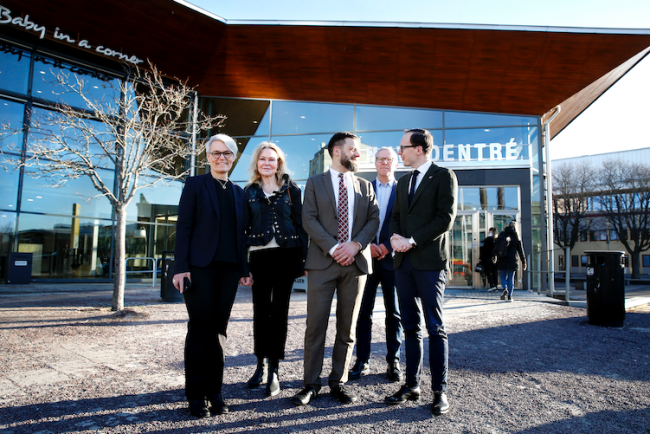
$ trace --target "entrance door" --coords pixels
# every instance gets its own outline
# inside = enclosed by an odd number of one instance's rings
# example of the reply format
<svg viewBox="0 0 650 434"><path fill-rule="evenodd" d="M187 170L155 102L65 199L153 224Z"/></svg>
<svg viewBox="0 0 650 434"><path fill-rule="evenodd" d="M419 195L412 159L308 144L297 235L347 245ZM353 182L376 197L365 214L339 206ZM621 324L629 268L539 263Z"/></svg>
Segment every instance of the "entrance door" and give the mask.
<svg viewBox="0 0 650 434"><path fill-rule="evenodd" d="M508 225L510 221L519 217L519 211L490 211L482 210L478 211L458 211L450 236L451 271L447 285L451 287L474 288L485 288L484 275L473 272L479 260L481 244L487 235L489 228L495 227L497 235ZM517 278L514 285L519 288L520 286Z"/></svg>

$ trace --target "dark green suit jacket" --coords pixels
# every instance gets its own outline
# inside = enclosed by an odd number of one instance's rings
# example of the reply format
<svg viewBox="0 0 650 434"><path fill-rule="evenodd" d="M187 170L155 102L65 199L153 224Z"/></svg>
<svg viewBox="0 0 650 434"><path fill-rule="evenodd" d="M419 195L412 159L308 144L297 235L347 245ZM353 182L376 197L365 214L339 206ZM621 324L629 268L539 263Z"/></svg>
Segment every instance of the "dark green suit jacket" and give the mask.
<svg viewBox="0 0 650 434"><path fill-rule="evenodd" d="M396 199L393 211L390 228L392 235L396 233L408 238L413 237L416 243L415 247L408 251L409 257L415 269L420 270L433 271L450 270L449 237L448 233L451 229L456 215L457 205L457 178L453 171L438 166L433 162L416 191L411 205L408 204L408 192L411 175L402 176L398 182ZM401 265L404 253L395 253L394 266L397 270Z"/></svg>

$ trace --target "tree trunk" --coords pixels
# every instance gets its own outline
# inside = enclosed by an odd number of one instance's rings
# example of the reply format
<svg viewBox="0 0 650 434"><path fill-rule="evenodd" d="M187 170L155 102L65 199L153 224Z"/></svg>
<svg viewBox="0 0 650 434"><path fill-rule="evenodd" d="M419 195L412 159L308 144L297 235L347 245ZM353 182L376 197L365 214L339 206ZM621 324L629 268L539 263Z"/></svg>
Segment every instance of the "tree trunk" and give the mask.
<svg viewBox="0 0 650 434"><path fill-rule="evenodd" d="M126 219L126 208L115 209L116 215L115 246L115 260L114 283L114 288L112 304L112 311L119 311L124 309L124 295L125 291L126 267L125 263L126 255L125 249Z"/></svg>
<svg viewBox="0 0 650 434"><path fill-rule="evenodd" d="M632 266L632 279L640 279L641 262L640 263L641 256L639 252L633 252L632 254L631 252Z"/></svg>

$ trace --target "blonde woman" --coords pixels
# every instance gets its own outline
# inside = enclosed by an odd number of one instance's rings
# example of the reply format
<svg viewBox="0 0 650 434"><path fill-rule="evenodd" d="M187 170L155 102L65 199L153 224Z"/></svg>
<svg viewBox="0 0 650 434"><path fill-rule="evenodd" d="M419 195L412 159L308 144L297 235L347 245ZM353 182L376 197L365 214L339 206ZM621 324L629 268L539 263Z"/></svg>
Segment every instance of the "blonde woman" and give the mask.
<svg viewBox="0 0 650 434"><path fill-rule="evenodd" d="M307 235L302 226L301 188L289 180L287 172L285 155L277 145L264 141L257 148L252 156L250 169L251 175L250 182L245 189L244 225L250 252L250 268L253 279L254 339L254 350L258 361L256 371L247 383L248 388L258 388L263 381L265 370L267 374L266 395L271 396L277 395L280 391L278 372L279 361L283 359L287 333L287 320L290 296L294 279L304 273L304 262L307 250Z"/></svg>

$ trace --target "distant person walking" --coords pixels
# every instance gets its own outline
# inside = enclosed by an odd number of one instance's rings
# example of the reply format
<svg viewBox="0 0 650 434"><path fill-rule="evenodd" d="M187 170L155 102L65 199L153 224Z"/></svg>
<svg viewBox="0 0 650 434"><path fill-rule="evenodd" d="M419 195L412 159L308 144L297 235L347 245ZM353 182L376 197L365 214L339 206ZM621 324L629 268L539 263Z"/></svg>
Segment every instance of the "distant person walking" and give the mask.
<svg viewBox="0 0 650 434"><path fill-rule="evenodd" d="M487 237L483 241L480 251L480 255L479 257L482 264L487 281L488 292L493 292L497 290L498 282L498 278L497 257L494 253L494 248L496 232L496 228L493 227L489 229Z"/></svg>
<svg viewBox="0 0 650 434"><path fill-rule="evenodd" d="M513 301L512 296L515 275L519 267L519 259L523 265L523 271L527 268L523 245L516 231L516 220L512 220L495 241L495 254L499 256L497 266L500 272L501 282L504 289L500 299L504 300Z"/></svg>

